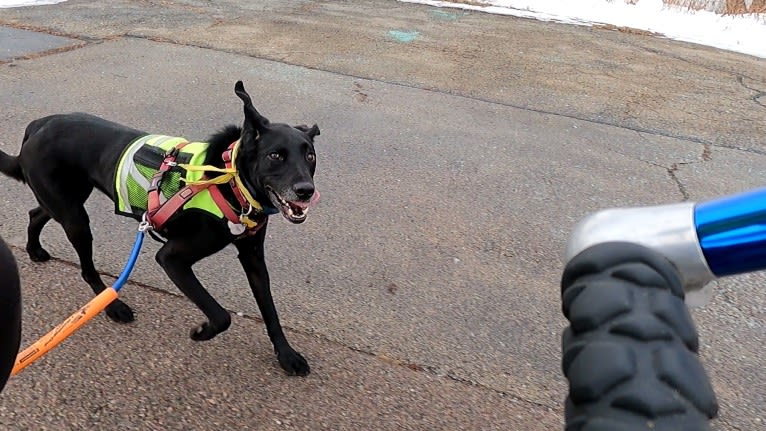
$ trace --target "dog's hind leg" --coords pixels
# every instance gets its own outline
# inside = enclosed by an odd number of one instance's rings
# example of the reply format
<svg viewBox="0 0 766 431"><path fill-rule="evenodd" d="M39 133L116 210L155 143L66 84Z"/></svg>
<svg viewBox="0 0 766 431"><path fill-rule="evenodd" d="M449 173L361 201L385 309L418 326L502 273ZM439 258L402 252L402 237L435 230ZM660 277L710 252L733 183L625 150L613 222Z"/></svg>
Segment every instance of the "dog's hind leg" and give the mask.
<svg viewBox="0 0 766 431"><path fill-rule="evenodd" d="M95 294L101 293L106 287L95 267L93 260L93 254L92 243L93 239L90 227L88 215L84 207L81 206L74 211L70 210L65 219L60 220L67 237L74 248L79 258L81 267L81 274L83 278L89 285ZM134 315L129 306L117 298L106 309L106 313L109 318L117 322L124 323L130 322L134 320Z"/></svg>
<svg viewBox="0 0 766 431"><path fill-rule="evenodd" d="M38 168L35 175L30 175L28 183L39 203L41 210L33 209L30 214L28 249L44 251L39 242L40 232L48 219L52 218L61 224L67 237L74 248L80 261L82 278L86 281L96 295L102 292L106 287L96 269L93 261L92 236L89 218L84 206L94 187L87 177L71 172L65 176L53 169L47 173L44 166ZM109 318L118 322L126 323L134 320L133 311L118 298L105 309ZM57 181L49 180L58 177Z"/></svg>
<svg viewBox="0 0 766 431"><path fill-rule="evenodd" d="M51 257L49 253L43 248L40 242L40 235L45 224L52 218L43 208L39 206L29 211L29 223L27 231L28 235L26 249L32 261L37 262L43 262L49 260Z"/></svg>

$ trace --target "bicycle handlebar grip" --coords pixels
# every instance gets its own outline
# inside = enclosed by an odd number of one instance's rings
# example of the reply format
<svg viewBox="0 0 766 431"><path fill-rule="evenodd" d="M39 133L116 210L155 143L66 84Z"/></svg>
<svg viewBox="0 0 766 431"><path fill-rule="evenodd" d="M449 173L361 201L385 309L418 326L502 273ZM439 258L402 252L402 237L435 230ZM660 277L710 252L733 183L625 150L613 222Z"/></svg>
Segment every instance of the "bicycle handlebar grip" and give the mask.
<svg viewBox="0 0 766 431"><path fill-rule="evenodd" d="M641 245L625 242L605 242L586 249L570 260L563 273L561 285L563 313L570 323L562 335L562 369L570 387L565 405L566 431L709 430L709 420L717 416L717 400L707 375L698 357L698 334L684 301L684 292L680 278L674 266L659 253Z"/></svg>

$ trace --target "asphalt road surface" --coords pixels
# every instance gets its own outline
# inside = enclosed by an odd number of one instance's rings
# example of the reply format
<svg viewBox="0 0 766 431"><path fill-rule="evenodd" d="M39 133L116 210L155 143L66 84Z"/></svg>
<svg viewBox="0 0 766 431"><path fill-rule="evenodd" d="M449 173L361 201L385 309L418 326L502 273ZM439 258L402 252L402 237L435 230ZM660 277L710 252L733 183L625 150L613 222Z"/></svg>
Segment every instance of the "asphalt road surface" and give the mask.
<svg viewBox="0 0 766 431"><path fill-rule="evenodd" d="M243 80L259 111L275 122L319 124L317 186L324 198L305 224L296 227L276 218L270 226L267 253L276 304L292 344L310 360L313 374L306 378L287 378L279 369L244 276L230 248L196 266L195 271L214 296L237 316L230 330L209 342L195 344L186 334L203 318L153 262L157 246L149 240L123 296L138 314L135 324L120 326L100 316L10 382L0 399L0 428L7 429L514 429L545 430L560 428L566 386L559 368L561 318L558 291L564 244L574 222L600 208L703 200L766 184L766 69L764 60L631 33L568 26L385 1L173 2L75 0L52 6L0 10L0 149L16 155L27 122L54 112L87 111L152 132L202 139L225 124L241 122L241 103L232 91L235 80ZM700 329L703 358L722 405L717 430L764 430L766 395L763 346L766 341L766 298L763 273L716 281L713 302L693 312ZM88 300L90 291L79 277L76 255L54 223L44 230L43 243L56 260L33 265L23 253L28 209L34 206L30 191L9 179L0 179L0 232L15 249L24 282L24 344L31 342ZM98 266L107 276L119 274L132 246L136 223L113 215L111 202L96 194L88 202ZM405 31L413 40L395 37Z"/></svg>

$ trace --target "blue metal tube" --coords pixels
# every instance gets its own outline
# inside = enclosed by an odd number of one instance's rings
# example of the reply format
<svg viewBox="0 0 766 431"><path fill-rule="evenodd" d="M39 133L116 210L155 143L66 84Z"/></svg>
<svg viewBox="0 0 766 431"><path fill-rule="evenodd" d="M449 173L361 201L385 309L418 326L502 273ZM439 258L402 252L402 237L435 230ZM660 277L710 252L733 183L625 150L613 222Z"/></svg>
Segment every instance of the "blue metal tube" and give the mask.
<svg viewBox="0 0 766 431"><path fill-rule="evenodd" d="M699 203L694 208L694 219L699 243L710 269L717 277L744 273L766 269L766 187L756 190Z"/></svg>
<svg viewBox="0 0 766 431"><path fill-rule="evenodd" d="M128 279L131 272L136 262L143 242L144 236L144 231L138 231L135 242L129 258L123 270L118 278L115 282L112 287L115 291L119 291L123 286Z"/></svg>

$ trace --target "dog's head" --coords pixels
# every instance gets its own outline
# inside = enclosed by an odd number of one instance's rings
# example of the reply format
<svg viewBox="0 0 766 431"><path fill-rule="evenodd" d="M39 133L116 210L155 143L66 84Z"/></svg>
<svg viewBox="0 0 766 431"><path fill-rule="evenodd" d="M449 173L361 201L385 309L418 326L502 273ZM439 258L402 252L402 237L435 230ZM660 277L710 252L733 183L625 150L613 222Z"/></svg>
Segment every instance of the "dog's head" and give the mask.
<svg viewBox="0 0 766 431"><path fill-rule="evenodd" d="M313 178L316 166L316 154L314 148L314 138L320 134L319 127L315 124L311 127L303 125L295 126L279 123L272 123L255 109L249 95L245 90L242 82L238 81L235 86L235 93L243 101L245 118L243 126L237 167L246 186L257 196L268 196L271 203L289 222L298 223L305 221L309 207L318 201L319 193L315 188Z"/></svg>

